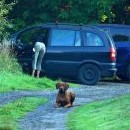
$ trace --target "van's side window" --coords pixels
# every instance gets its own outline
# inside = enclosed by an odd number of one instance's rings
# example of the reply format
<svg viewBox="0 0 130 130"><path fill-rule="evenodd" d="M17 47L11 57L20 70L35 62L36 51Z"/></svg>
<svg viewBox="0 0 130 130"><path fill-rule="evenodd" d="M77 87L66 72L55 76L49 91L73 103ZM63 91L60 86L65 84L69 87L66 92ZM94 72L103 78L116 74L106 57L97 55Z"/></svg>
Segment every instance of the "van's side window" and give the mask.
<svg viewBox="0 0 130 130"><path fill-rule="evenodd" d="M99 38L101 37L97 35L97 34L89 32L86 32L85 35L86 43L85 41L85 46L104 46L104 44L101 38Z"/></svg>
<svg viewBox="0 0 130 130"><path fill-rule="evenodd" d="M80 34L78 31L70 30L58 30L54 29L56 30L52 30L51 45L52 46L80 46L81 45L81 41Z"/></svg>

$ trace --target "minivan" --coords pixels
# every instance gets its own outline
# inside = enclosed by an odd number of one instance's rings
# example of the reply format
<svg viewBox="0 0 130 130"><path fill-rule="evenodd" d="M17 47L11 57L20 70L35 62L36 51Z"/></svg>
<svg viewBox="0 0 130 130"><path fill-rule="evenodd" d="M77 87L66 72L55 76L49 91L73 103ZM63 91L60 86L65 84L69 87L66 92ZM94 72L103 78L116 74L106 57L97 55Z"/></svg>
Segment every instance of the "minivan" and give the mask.
<svg viewBox="0 0 130 130"><path fill-rule="evenodd" d="M97 83L101 78L106 77L111 77L115 75L116 71L116 50L113 41L109 35L104 31L95 27L91 26L80 25L68 24L57 24L53 23L49 24L46 24L40 25L33 27L29 27L17 32L11 36L11 43L17 53L17 58L19 62L23 67L24 68L31 68L32 60L33 55L34 57L33 47L35 42L35 38L39 32L45 37L46 53L43 59L42 66L42 71L43 69L47 76L48 75L61 78L61 77L65 78L76 79L82 83L84 84L93 85Z"/></svg>

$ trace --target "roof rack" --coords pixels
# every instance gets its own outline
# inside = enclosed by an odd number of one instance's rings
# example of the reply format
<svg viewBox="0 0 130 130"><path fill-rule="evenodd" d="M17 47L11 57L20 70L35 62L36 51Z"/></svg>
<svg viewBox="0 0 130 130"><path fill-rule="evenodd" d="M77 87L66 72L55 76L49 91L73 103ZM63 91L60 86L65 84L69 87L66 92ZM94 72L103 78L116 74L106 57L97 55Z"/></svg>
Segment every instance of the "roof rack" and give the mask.
<svg viewBox="0 0 130 130"><path fill-rule="evenodd" d="M58 22L54 23L47 23L39 24L32 26L27 27L30 28L34 27L34 28L38 26L40 27L41 26L48 26L53 25L51 26L56 25L58 26L59 25L66 25L67 26L68 25L73 26L82 27L80 28L88 27L92 29L102 30L102 29L90 24L86 25L82 23L77 24L73 23L63 23ZM26 27L26 29L27 29L27 28Z"/></svg>
<svg viewBox="0 0 130 130"><path fill-rule="evenodd" d="M82 23L77 24L73 23L63 23L57 22L55 23L51 23L41 24L44 25L68 25L73 26L77 26L81 27L79 26L83 27L87 27L95 29L101 29L97 27L94 27L96 26L89 24L91 25L86 25Z"/></svg>

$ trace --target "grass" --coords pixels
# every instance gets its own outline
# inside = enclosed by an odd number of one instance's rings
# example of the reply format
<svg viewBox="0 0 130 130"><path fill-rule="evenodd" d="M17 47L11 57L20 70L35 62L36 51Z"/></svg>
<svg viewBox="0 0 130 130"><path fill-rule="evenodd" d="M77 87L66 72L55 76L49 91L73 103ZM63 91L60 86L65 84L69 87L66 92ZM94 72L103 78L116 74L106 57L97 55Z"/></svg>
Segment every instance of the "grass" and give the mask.
<svg viewBox="0 0 130 130"><path fill-rule="evenodd" d="M56 89L55 85L58 81L62 81L59 79L60 80L55 80L55 81L45 77L41 78L36 78L32 77L29 75L28 75L21 73L19 74L11 73L4 71L6 72L1 72L0 75L0 93L5 92L7 92L15 90L37 90L35 91L42 90L52 90ZM74 85L76 84L70 83L68 84L72 87L76 86Z"/></svg>
<svg viewBox="0 0 130 130"><path fill-rule="evenodd" d="M35 78L28 75L22 74L23 73L19 74L14 74L6 72L1 72L0 75L0 92L5 92L15 90L38 90L51 89L49 90L55 89L55 85L56 81L51 80L45 77L43 78Z"/></svg>
<svg viewBox="0 0 130 130"><path fill-rule="evenodd" d="M92 103L76 108L73 112L69 114L68 119L68 124L67 122L68 128L70 130L129 130L130 128L130 95L127 95L116 98L102 101Z"/></svg>
<svg viewBox="0 0 130 130"><path fill-rule="evenodd" d="M48 100L43 98L29 97L25 97L27 98L22 98L18 100L11 103L5 105L1 108L0 109L0 130L14 130L18 129L18 126L17 121L22 118L28 113L26 112L29 112L33 110L39 106L40 105L46 102Z"/></svg>

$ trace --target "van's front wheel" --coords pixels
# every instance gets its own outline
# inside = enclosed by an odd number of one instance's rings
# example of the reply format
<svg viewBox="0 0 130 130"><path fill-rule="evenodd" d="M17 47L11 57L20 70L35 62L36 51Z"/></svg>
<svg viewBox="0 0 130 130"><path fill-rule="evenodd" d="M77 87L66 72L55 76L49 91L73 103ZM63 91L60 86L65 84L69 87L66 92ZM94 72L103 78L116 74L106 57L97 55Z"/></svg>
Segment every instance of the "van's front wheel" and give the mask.
<svg viewBox="0 0 130 130"><path fill-rule="evenodd" d="M101 76L101 72L99 68L100 67L95 66L97 65L90 64L86 64L82 66L81 67L79 70L79 76L78 74L79 79L81 82L81 83L89 85L94 85L100 80Z"/></svg>

